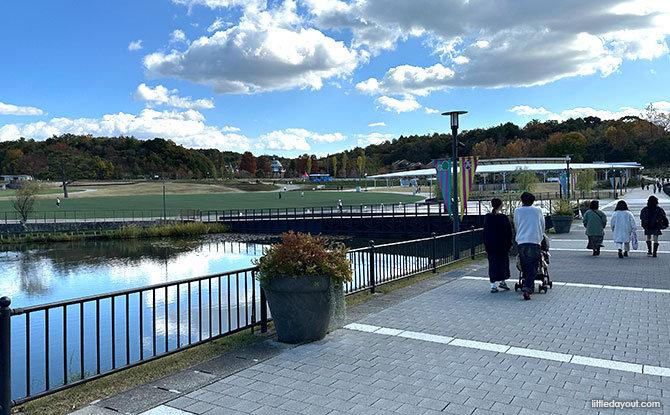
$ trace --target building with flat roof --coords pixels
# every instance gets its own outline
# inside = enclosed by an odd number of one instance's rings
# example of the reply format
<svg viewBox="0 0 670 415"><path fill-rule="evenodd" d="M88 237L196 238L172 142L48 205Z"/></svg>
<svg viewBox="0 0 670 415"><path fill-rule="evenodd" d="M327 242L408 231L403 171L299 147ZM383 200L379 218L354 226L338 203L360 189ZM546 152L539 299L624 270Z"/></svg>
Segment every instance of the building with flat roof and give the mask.
<svg viewBox="0 0 670 415"><path fill-rule="evenodd" d="M484 183L496 181L500 178L505 184L508 175L512 175L519 169L528 169L542 175L544 182L563 173L567 170L567 160L563 158L517 158L515 159L491 159L479 160L477 166L475 174L479 181ZM621 172L626 177L637 177L644 166L637 162L602 162L589 163L569 163L571 171L591 169L596 170L597 180L606 180L615 171ZM384 180L423 178L431 180L437 176L435 168L429 168L368 176L368 179L377 180Z"/></svg>

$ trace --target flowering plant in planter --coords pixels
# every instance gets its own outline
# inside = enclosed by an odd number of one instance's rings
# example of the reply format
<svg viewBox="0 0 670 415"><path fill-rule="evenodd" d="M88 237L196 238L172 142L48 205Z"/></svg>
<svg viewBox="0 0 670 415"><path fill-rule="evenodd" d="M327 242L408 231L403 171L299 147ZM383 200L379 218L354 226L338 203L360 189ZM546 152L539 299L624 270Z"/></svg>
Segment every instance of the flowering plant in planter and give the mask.
<svg viewBox="0 0 670 415"><path fill-rule="evenodd" d="M351 264L347 256L348 249L344 244L329 242L320 236L313 236L308 233L295 233L290 231L281 235L282 242L278 244L273 244L265 250L263 256L252 261L259 269L257 277L263 287L267 286L271 280L278 277L317 276L329 276L335 285L342 285L351 280L352 275Z"/></svg>
<svg viewBox="0 0 670 415"><path fill-rule="evenodd" d="M552 214L551 219L554 229L556 233L566 233L570 232L570 228L575 215L575 210L578 209L568 201L561 198L555 205Z"/></svg>
<svg viewBox="0 0 670 415"><path fill-rule="evenodd" d="M347 256L348 249L343 244L328 242L323 237L306 234L289 232L282 234L282 243L272 245L264 251L263 256L253 261L258 267L257 278L266 295L279 340L290 343L299 343L318 340L325 336L336 306L336 302L344 303L344 283L351 281L352 274L351 264Z"/></svg>

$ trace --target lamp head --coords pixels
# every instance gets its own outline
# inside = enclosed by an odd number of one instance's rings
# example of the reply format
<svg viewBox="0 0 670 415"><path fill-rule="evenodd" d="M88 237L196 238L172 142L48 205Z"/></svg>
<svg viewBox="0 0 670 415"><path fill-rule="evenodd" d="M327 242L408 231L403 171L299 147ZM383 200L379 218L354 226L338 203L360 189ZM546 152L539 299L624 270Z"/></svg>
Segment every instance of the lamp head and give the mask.
<svg viewBox="0 0 670 415"><path fill-rule="evenodd" d="M468 111L448 111L450 112L445 112L440 115L448 115L450 116L451 126L453 128L458 128L459 126L459 115L468 113L466 112Z"/></svg>

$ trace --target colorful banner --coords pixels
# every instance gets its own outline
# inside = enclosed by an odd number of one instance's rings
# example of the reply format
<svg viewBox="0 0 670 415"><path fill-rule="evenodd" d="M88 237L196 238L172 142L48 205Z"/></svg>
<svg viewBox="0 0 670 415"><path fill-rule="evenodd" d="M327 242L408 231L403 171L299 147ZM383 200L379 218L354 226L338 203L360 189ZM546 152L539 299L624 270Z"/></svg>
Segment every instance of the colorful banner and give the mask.
<svg viewBox="0 0 670 415"><path fill-rule="evenodd" d="M610 181L613 188L614 189L619 189L624 187L624 186L627 182L627 178L621 177L610 177Z"/></svg>
<svg viewBox="0 0 670 415"><path fill-rule="evenodd" d="M459 157L460 170L459 175L459 182L460 186L459 190L460 196L460 213L461 219L467 212L467 202L469 198L470 190L474 180L478 160L477 156Z"/></svg>
<svg viewBox="0 0 670 415"><path fill-rule="evenodd" d="M562 174L559 178L559 182L560 186L561 194L564 198L571 198L575 197L576 183L579 175L577 173L573 173L570 175L569 190L568 187L568 178L567 174Z"/></svg>
<svg viewBox="0 0 670 415"><path fill-rule="evenodd" d="M442 190L443 199L445 204L445 211L449 214L451 214L451 205L450 201L452 200L451 195L452 195L451 182L451 163L449 159L445 158L441 159L432 160L435 167L438 182Z"/></svg>

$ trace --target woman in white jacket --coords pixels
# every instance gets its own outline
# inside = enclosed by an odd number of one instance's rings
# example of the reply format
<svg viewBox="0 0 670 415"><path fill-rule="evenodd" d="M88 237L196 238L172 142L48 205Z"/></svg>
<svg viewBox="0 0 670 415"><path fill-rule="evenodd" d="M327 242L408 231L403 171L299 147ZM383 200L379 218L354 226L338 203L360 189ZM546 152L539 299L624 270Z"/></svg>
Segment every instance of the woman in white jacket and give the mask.
<svg viewBox="0 0 670 415"><path fill-rule="evenodd" d="M628 252L630 248L631 235L636 231L636 225L634 216L628 209L627 203L621 199L617 204L610 222L613 233L613 239L617 246L619 258L623 258L628 256Z"/></svg>

